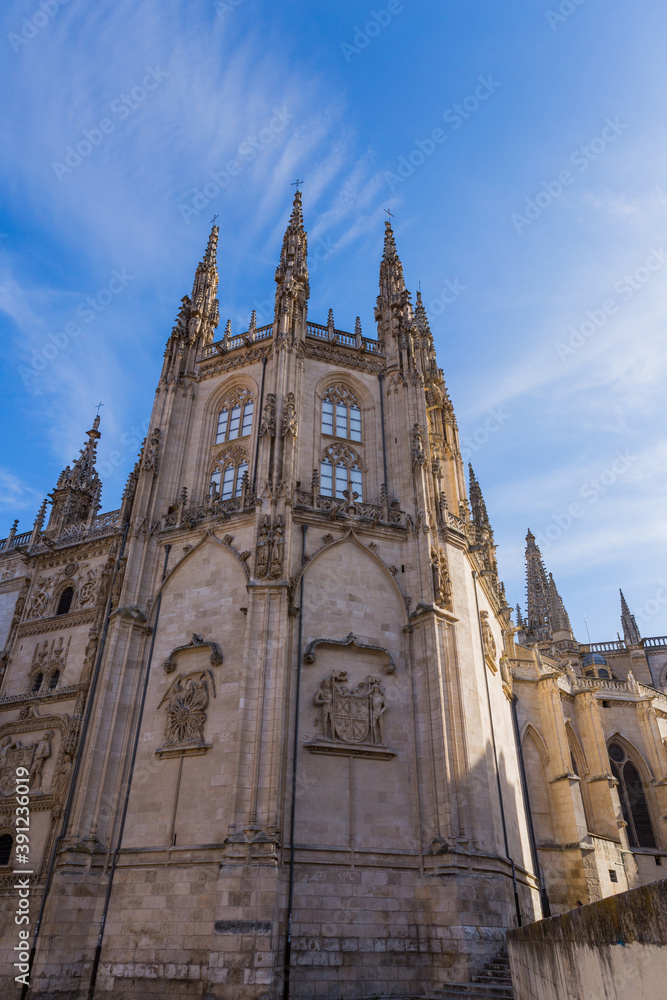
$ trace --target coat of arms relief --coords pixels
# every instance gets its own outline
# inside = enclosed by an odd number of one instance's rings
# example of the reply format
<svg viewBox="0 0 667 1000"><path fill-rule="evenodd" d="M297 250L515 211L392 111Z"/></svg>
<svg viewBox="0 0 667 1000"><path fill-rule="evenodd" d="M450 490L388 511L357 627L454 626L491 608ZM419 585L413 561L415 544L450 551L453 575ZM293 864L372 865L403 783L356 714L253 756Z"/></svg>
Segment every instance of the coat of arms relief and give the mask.
<svg viewBox="0 0 667 1000"><path fill-rule="evenodd" d="M353 686L349 683L347 671L333 671L331 675L322 680L313 700L320 711L320 734L305 743L312 752L385 758L395 757L395 752L387 748L385 743L384 722L387 705L382 685L377 677L368 676Z"/></svg>

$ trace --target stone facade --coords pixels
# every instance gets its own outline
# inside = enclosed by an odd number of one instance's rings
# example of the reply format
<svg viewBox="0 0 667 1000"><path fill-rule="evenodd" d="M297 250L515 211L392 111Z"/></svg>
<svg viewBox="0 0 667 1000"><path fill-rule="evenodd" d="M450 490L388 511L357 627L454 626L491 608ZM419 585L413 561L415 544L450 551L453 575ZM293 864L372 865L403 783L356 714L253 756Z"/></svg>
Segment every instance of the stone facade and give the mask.
<svg viewBox="0 0 667 1000"><path fill-rule="evenodd" d="M667 700L646 662L646 641L633 633L613 654L613 674L604 679L591 651L575 642L564 609L529 537L529 617L514 626L497 569L493 531L473 470L467 489L454 415L420 295L413 307L389 222L386 229L376 310L377 340L346 332L308 320L307 239L298 192L276 270L275 322L217 340L217 226L168 340L147 436L117 512L100 515L95 456L99 417L76 464L64 471L30 532L0 542L0 624L5 634L0 695L0 829L12 842L1 877L5 957L13 952L14 868L20 862L11 771L20 759L30 767L33 918L46 900L30 979L34 997L94 997L333 998L405 994L468 979L501 948L506 929L541 916L548 901L555 912L657 877L665 848ZM607 744L620 743L645 782L654 847L637 847L628 833Z"/></svg>

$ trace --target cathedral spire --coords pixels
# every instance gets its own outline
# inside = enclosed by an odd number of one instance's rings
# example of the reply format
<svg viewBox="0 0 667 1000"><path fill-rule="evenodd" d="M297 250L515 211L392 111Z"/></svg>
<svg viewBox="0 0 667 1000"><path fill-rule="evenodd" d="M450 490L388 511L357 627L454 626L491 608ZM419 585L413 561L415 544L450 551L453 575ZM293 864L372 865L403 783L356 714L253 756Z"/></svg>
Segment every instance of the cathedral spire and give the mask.
<svg viewBox="0 0 667 1000"><path fill-rule="evenodd" d="M631 613L622 590L620 590L621 606L622 613L621 618L626 645L638 645L641 641L641 635L634 616Z"/></svg>
<svg viewBox="0 0 667 1000"><path fill-rule="evenodd" d="M214 222L203 258L198 265L195 273L188 326L188 341L192 344L200 337L203 346L207 346L213 342L215 330L219 321L219 313L217 295L219 277L217 266L217 252L219 229Z"/></svg>
<svg viewBox="0 0 667 1000"><path fill-rule="evenodd" d="M550 587L540 550L536 543L534 534L529 529L526 538L526 553L527 609L527 640L532 641L542 641L551 639L551 633L549 615L550 605Z"/></svg>
<svg viewBox="0 0 667 1000"><path fill-rule="evenodd" d="M92 429L87 432L88 439L72 467L68 466L60 474L55 488L49 496L52 504L52 509L47 530L51 532L58 531L65 525L85 520L100 508L101 482L95 467L97 442L101 436L99 430L100 417L98 413L94 420Z"/></svg>
<svg viewBox="0 0 667 1000"><path fill-rule="evenodd" d="M393 231L389 218L385 223L385 230L383 254L380 266L380 275L379 279L380 291L378 302L382 301L390 303L406 291L402 264L398 254Z"/></svg>
<svg viewBox="0 0 667 1000"><path fill-rule="evenodd" d="M415 323L420 333L432 343L432 335L426 311L422 299L421 291L417 291L416 295L415 318Z"/></svg>
<svg viewBox="0 0 667 1000"><path fill-rule="evenodd" d="M292 211L284 236L279 262L275 274L276 287L275 312L278 339L294 345L301 335L305 337L307 318L307 306L310 290L308 276L308 243L307 234L304 227L301 192L297 189L294 199Z"/></svg>
<svg viewBox="0 0 667 1000"><path fill-rule="evenodd" d="M295 194L291 216L285 232L278 267L276 271L276 282L283 285L290 277L307 284L308 280L307 255L307 234L304 227L301 192L297 190Z"/></svg>
<svg viewBox="0 0 667 1000"><path fill-rule="evenodd" d="M469 462L470 501L473 523L479 529L486 528L490 530L490 524L486 507L482 492L472 466Z"/></svg>
<svg viewBox="0 0 667 1000"><path fill-rule="evenodd" d="M572 638L572 634L571 625L561 597L558 591L552 574L550 572L549 577L549 617L551 629L555 639L566 638ZM559 635L559 633L566 633L566 635Z"/></svg>

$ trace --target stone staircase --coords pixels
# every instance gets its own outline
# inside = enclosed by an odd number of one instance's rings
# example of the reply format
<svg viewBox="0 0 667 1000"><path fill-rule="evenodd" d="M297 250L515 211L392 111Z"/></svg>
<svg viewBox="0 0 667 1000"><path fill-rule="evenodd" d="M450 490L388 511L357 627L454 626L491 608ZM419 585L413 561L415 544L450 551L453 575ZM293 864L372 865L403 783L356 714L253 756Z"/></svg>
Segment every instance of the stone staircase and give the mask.
<svg viewBox="0 0 667 1000"><path fill-rule="evenodd" d="M513 1000L513 995L509 962L506 951L503 950L484 966L478 975L474 976L470 983L454 983L448 984L442 988L431 990L424 996L424 1000L476 1000Z"/></svg>

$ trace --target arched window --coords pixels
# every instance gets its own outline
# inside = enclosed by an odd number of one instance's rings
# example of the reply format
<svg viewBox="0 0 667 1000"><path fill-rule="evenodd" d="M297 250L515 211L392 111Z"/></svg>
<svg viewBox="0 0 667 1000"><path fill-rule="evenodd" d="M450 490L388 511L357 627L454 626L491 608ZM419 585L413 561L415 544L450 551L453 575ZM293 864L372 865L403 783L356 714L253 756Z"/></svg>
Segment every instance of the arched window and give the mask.
<svg viewBox="0 0 667 1000"><path fill-rule="evenodd" d="M7 833L0 835L0 866L8 866L13 846L13 839L11 835Z"/></svg>
<svg viewBox="0 0 667 1000"><path fill-rule="evenodd" d="M599 668L598 671L598 677L602 679L609 679L610 675L608 671L604 668Z"/></svg>
<svg viewBox="0 0 667 1000"><path fill-rule="evenodd" d="M55 670L52 674L49 680L48 686L49 690L53 690L57 687L60 677L60 670Z"/></svg>
<svg viewBox="0 0 667 1000"><path fill-rule="evenodd" d="M608 750L613 774L619 781L618 790L624 819L626 823L630 846L635 847L656 848L656 842L652 827L648 805L640 775L637 768L628 755L624 747L620 743L614 742L609 745Z"/></svg>
<svg viewBox="0 0 667 1000"><path fill-rule="evenodd" d="M223 500L241 496L244 476L248 471L248 460L245 452L239 445L224 451L211 475L209 494L217 495Z"/></svg>
<svg viewBox="0 0 667 1000"><path fill-rule="evenodd" d="M219 444L249 435L252 429L254 403L249 389L240 389L230 399L226 400L219 413L216 434L215 443Z"/></svg>
<svg viewBox="0 0 667 1000"><path fill-rule="evenodd" d="M56 615L62 615L67 614L70 610L74 594L74 590L72 587L68 587L61 593L57 607Z"/></svg>
<svg viewBox="0 0 667 1000"><path fill-rule="evenodd" d="M320 495L345 499L345 491L351 490L356 496L348 496L349 501L363 499L362 480L362 471L358 457L353 450L344 445L336 445L328 447L323 456L320 467Z"/></svg>
<svg viewBox="0 0 667 1000"><path fill-rule="evenodd" d="M35 693L39 691L42 685L43 679L43 673L38 673L35 677L32 684L31 693Z"/></svg>
<svg viewBox="0 0 667 1000"><path fill-rule="evenodd" d="M329 388L324 395L322 405L321 433L358 441L362 441L361 428L361 410L354 394L343 385L336 385Z"/></svg>

